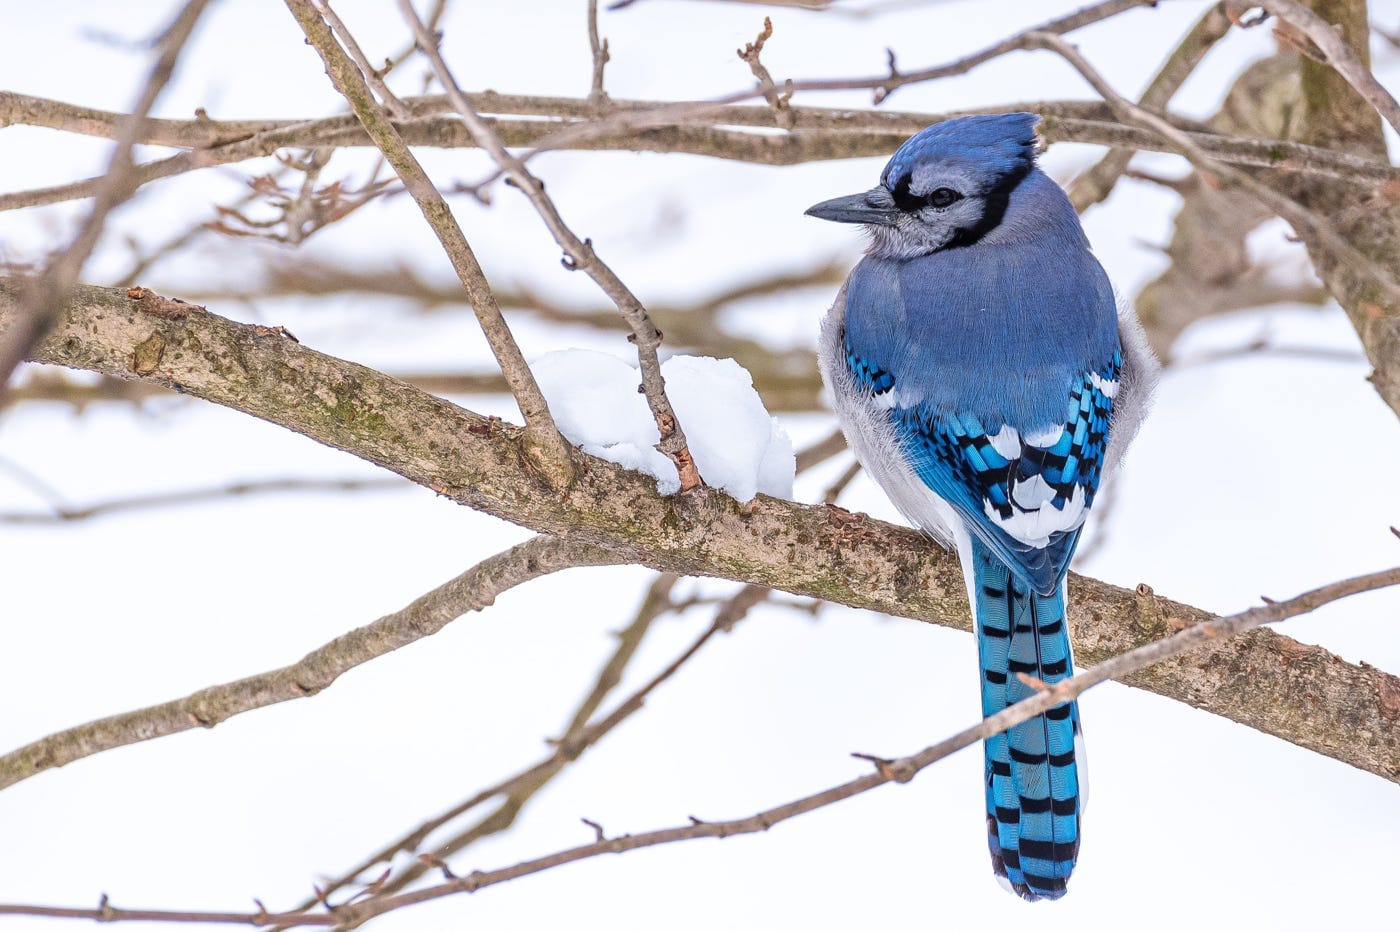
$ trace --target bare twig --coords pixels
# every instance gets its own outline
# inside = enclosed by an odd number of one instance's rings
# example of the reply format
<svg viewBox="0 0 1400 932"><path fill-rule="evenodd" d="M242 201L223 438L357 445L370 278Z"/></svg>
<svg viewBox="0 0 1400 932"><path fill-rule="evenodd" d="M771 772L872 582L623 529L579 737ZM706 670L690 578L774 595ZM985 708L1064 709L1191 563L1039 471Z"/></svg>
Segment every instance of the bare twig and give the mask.
<svg viewBox="0 0 1400 932"><path fill-rule="evenodd" d="M431 834L495 797L505 797L494 811L425 856L430 867L441 862L443 858L486 835L507 829L530 798L610 731L641 707L646 693L638 694L620 704L615 712L589 727L589 721L618 682L653 622L675 607L669 595L680 577L664 572L653 581L630 623L618 636L618 647L600 671L592 689L578 707L563 737L554 742L554 751L540 761L476 793L464 801L423 822L322 886L328 894L352 885L360 875L382 863L387 865L399 853L417 851ZM424 873L410 868L411 875L385 881L397 889ZM316 901L306 899L297 908L310 910ZM644 687L648 692L661 682L653 682ZM712 632L704 633L702 643Z"/></svg>
<svg viewBox="0 0 1400 932"><path fill-rule="evenodd" d="M767 41L773 34L773 27L770 17L764 16L764 26L753 43L746 43L744 48L738 51L739 58L747 63L762 89L763 96L774 111L775 121L782 127L790 129L794 123L788 104L792 93L780 93L777 89L770 72L761 62L761 53Z"/></svg>
<svg viewBox="0 0 1400 932"><path fill-rule="evenodd" d="M105 902L96 909L0 905L0 915L15 914L114 921L140 918L156 921L205 921L213 923L275 924L283 928L337 923L350 927L398 909L498 884L592 857L702 838L722 838L767 831L780 822L832 805L892 782L905 783L939 760L1079 696L1093 686L1261 626L1295 617L1347 596L1400 584L1400 567L1327 585L1286 601L1271 602L1225 618L1214 619L1184 628L1174 635L1119 656L1062 681L915 754L879 763L872 773L740 819L716 821L694 819L675 827L603 839L494 870L473 872L435 885L404 893L372 896L335 908L333 913L294 911L270 916L265 913L212 913L120 910Z"/></svg>
<svg viewBox="0 0 1400 932"><path fill-rule="evenodd" d="M672 678L717 634L727 632L755 606L765 599L770 591L764 587L746 586L719 605L712 623L666 667L623 701L608 715L570 732L559 743L559 766L571 761L643 706L646 699L660 686ZM543 784L536 786L535 779L528 778L514 784L499 808L435 847L432 853L435 858L446 859L483 838L507 828L513 821L523 805ZM418 865L410 865L384 884L385 892L392 893L404 889L425 873ZM552 771L541 773L532 767L532 771L544 780L553 775Z"/></svg>
<svg viewBox="0 0 1400 932"><path fill-rule="evenodd" d="M133 194L141 182L132 156L141 125L173 74L177 60L209 0L189 0L156 43L158 54L130 117L122 120L116 132L116 143L105 173L93 190L95 201L72 242L50 262L44 272L30 282L23 303L23 310L0 335L0 399L14 370L59 315L89 256L97 244L109 214Z"/></svg>
<svg viewBox="0 0 1400 932"><path fill-rule="evenodd" d="M590 240L580 240L564 222L551 198L545 193L544 186L505 145L467 100L441 55L437 37L429 33L409 0L399 0L400 8L450 100L477 143L488 152L500 168L529 199L555 239L565 251L564 267L586 272L613 301L631 328L639 359L642 388L661 436L656 448L669 457L676 466L682 493L702 484L682 428L666 395L657 352L662 337L639 300L595 251Z"/></svg>
<svg viewBox="0 0 1400 932"><path fill-rule="evenodd" d="M319 0L319 11L338 38L346 52L359 68L366 82L377 94L381 106L395 120L405 119L409 114L408 107L393 93L383 79L391 66L386 62L385 69L376 69L367 58L353 35L333 9L330 0Z"/></svg>
<svg viewBox="0 0 1400 932"><path fill-rule="evenodd" d="M977 52L948 63L914 71L899 72L891 59L888 73L866 78L788 80L783 83L784 92L870 89L874 92L874 104L883 103L898 87L967 73L982 64L1012 52L1029 48L1027 37L1040 32L1063 34L1104 20L1136 7L1155 6L1158 0L1106 0L1016 34ZM721 106L764 96L765 89L761 81L755 87L708 101L671 104L642 111L612 109L604 120L569 127L542 141L536 150L574 146L598 133L610 133L622 128L656 125L714 113ZM764 108L771 122L772 108Z"/></svg>
<svg viewBox="0 0 1400 932"><path fill-rule="evenodd" d="M598 23L598 0L588 0L587 16L588 22L588 35L592 60L592 72L589 99L597 108L604 108L608 103L608 96L604 89L604 68L611 58L607 38L600 38Z"/></svg>
<svg viewBox="0 0 1400 932"><path fill-rule="evenodd" d="M822 492L822 501L829 505L834 505L846 488L859 474L862 468L859 460L853 460L844 471Z"/></svg>
<svg viewBox="0 0 1400 932"><path fill-rule="evenodd" d="M284 479L240 482L222 486L109 499L82 506L72 506L55 502L49 512L0 512L0 524L21 525L40 525L70 523L121 512L176 506L270 493L305 492L348 492L372 490L403 489L409 487L401 478L382 479Z"/></svg>
<svg viewBox="0 0 1400 932"><path fill-rule="evenodd" d="M488 607L501 592L549 573L576 566L614 565L622 559L588 543L541 535L490 558L415 600L403 609L336 638L287 667L204 689L173 701L93 721L48 736L0 757L0 788L103 751L200 727L211 728L233 716L270 705L314 695L332 684L344 672L436 632L461 615Z"/></svg>
<svg viewBox="0 0 1400 932"><path fill-rule="evenodd" d="M573 474L571 449L556 427L545 400L495 300L485 276L450 209L383 110L374 99L363 74L345 53L311 0L286 0L287 5L324 62L333 84L349 102L361 124L391 164L438 237L466 291L484 333L526 421L527 450L534 465L557 486L566 485Z"/></svg>
<svg viewBox="0 0 1400 932"><path fill-rule="evenodd" d="M833 431L825 437L800 451L796 454L796 469L799 473L838 454L847 448L845 434L838 429Z"/></svg>

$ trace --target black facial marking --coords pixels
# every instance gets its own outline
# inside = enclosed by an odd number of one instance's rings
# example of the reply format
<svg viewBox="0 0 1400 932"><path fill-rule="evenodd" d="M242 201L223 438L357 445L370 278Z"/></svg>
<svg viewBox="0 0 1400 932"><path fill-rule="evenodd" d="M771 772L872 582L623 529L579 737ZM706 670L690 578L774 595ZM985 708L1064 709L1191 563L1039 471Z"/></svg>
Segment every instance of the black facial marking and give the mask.
<svg viewBox="0 0 1400 932"><path fill-rule="evenodd" d="M1034 166L1033 161L1028 159L997 179L994 187L981 196L983 207L980 217L971 225L957 229L941 249L946 250L975 244L1002 223L1012 193ZM896 207L902 212L915 214L926 208L944 209L965 198L964 194L950 187L939 187L920 197L911 192L912 172L900 176L891 187L887 187Z"/></svg>
<svg viewBox="0 0 1400 932"><path fill-rule="evenodd" d="M946 186L937 188L923 196L916 196L910 192L912 174L905 174L898 179L894 187L890 192L897 208L904 212L915 213L927 207L943 209L964 198L961 192Z"/></svg>
<svg viewBox="0 0 1400 932"><path fill-rule="evenodd" d="M911 194L910 187L912 180L912 174L905 174L899 178L895 185L891 190L891 194L897 208L902 211L911 213L920 210L925 204L924 200Z"/></svg>
<svg viewBox="0 0 1400 932"><path fill-rule="evenodd" d="M943 248L950 249L974 244L987 234L999 226L1004 216L1012 193L1019 184L1029 173L1032 166L1028 161L1015 171L998 179L997 186L983 196L984 209L981 216L973 226L958 229Z"/></svg>

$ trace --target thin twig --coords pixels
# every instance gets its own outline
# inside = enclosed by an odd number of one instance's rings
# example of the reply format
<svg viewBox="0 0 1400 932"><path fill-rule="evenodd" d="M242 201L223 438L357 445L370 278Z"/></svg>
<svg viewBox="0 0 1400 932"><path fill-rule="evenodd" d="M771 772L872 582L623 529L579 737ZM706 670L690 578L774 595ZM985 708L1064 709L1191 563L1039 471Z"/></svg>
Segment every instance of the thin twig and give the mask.
<svg viewBox="0 0 1400 932"><path fill-rule="evenodd" d="M900 72L891 60L888 73L864 78L786 80L783 85L785 92L849 90L874 90L874 104L883 103L898 87L964 74L987 62L1012 52L1029 48L1028 37L1038 33L1062 34L1088 26L1137 7L1155 6L1158 0L1106 0L1018 33L974 53L943 64L919 70ZM766 89L761 82L751 88L707 101L671 104L642 111L612 109L604 120L569 127L541 141L535 151L574 146L598 133L610 133L622 128L656 125L711 114L723 106L764 96ZM771 121L771 107L765 111ZM536 153L525 156L526 161Z"/></svg>
<svg viewBox="0 0 1400 932"><path fill-rule="evenodd" d="M359 68L366 82L378 94L379 103L394 120L402 120L409 116L409 110L402 100L393 93L384 80L384 76L388 72L388 62L384 70L376 69L367 58L353 35L334 11L330 0L319 0L319 9L325 20L339 40L346 52Z"/></svg>
<svg viewBox="0 0 1400 932"><path fill-rule="evenodd" d="M632 329L632 340L637 349L643 391L661 436L657 448L675 463L682 493L702 484L682 428L666 395L657 350L662 337L639 300L595 251L590 240L580 240L564 222L551 198L545 192L543 183L526 169L470 104L441 55L437 37L429 32L408 0L399 0L400 8L445 91L472 136L531 202L558 244L565 250L564 267L586 272L613 301Z"/></svg>
<svg viewBox="0 0 1400 932"><path fill-rule="evenodd" d="M579 705L563 737L554 743L554 751L540 761L476 793L464 801L417 825L345 872L321 885L325 893L334 893L355 882L360 875L380 864L388 864L401 852L417 852L429 835L497 796L506 797L493 812L427 855L430 866L475 840L510 827L523 805L567 766L640 707L645 695L635 695L618 706L618 712L590 726L589 721L618 681L654 621L675 607L669 596L680 576L663 572L653 581L628 627L618 634L618 646L600 671L590 692ZM411 876L384 881L396 890L425 872L413 869ZM297 909L311 909L315 899L303 901Z"/></svg>
<svg viewBox="0 0 1400 932"><path fill-rule="evenodd" d="M847 444L844 433L838 428L820 440L797 452L796 459L796 472L801 472L838 454L847 448Z"/></svg>
<svg viewBox="0 0 1400 932"><path fill-rule="evenodd" d="M642 707L647 699L656 689L676 675L716 634L728 632L754 606L766 598L769 591L763 587L745 586L735 595L721 603L711 624L665 668L619 704L612 712L560 741L561 764L574 759ZM434 847L432 854L439 859L446 859L478 841L509 826L524 803L537 789L530 786L531 780L522 785L518 784L499 808L473 825ZM384 884L385 891L390 894L403 889L425 873L418 865L409 865L395 877Z"/></svg>
<svg viewBox="0 0 1400 932"><path fill-rule="evenodd" d="M0 524L19 525L41 525L71 523L120 512L186 505L268 493L307 492L350 492L372 490L405 489L412 486L399 478L381 479L282 479L240 482L222 486L157 493L110 499L76 507L55 501L50 512L0 512Z"/></svg>
<svg viewBox="0 0 1400 932"><path fill-rule="evenodd" d="M501 592L549 573L572 567L610 565L626 560L579 541L541 535L485 560L394 613L333 639L290 666L201 690L183 698L97 720L50 735L0 757L0 789L37 774L107 750L200 727L211 728L233 716L274 704L314 695L332 684L342 673L438 631L463 614L488 607Z"/></svg>
<svg viewBox="0 0 1400 932"><path fill-rule="evenodd" d="M773 27L770 17L764 16L764 26L753 43L746 43L744 48L738 51L739 58L746 62L763 90L763 96L774 112L775 121L784 128L790 129L794 123L788 104L792 93L779 93L770 72L761 60L761 53L767 41L773 34Z"/></svg>
<svg viewBox="0 0 1400 932"><path fill-rule="evenodd" d="M823 491L821 500L828 505L834 505L846 488L859 474L862 468L860 461L854 458L844 471Z"/></svg>
<svg viewBox="0 0 1400 932"><path fill-rule="evenodd" d="M344 52L312 0L285 0L288 7L323 60L332 83L348 101L362 125L395 170L439 239L462 283L484 333L525 420L528 451L536 467L558 487L566 486L574 474L570 448L556 427L545 400L493 296L489 284L452 212L381 106L374 99L363 74Z"/></svg>
<svg viewBox="0 0 1400 932"><path fill-rule="evenodd" d="M589 99L599 109L605 108L608 103L608 96L604 89L604 68L611 58L607 38L600 38L598 23L598 0L588 0L587 16L588 24L588 33L592 62L592 72Z"/></svg>

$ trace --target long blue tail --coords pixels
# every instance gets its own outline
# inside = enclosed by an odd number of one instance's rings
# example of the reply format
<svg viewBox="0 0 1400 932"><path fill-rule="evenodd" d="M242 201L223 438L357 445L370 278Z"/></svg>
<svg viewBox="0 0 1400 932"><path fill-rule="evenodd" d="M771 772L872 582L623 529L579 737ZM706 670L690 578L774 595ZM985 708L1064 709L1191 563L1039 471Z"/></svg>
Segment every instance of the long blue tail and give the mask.
<svg viewBox="0 0 1400 932"><path fill-rule="evenodd" d="M1071 701L985 741L987 826L994 869L1023 899L1054 899L1063 895L1078 852L1080 795L1074 746L1079 727L1076 704ZM1063 584L1050 596L1037 595L1013 575L1002 561L974 537L972 547L979 654L982 667L982 704L985 717L1032 695L1035 689L1020 682L1015 673L1022 672L1050 684L1070 675L1070 645L1065 624Z"/></svg>

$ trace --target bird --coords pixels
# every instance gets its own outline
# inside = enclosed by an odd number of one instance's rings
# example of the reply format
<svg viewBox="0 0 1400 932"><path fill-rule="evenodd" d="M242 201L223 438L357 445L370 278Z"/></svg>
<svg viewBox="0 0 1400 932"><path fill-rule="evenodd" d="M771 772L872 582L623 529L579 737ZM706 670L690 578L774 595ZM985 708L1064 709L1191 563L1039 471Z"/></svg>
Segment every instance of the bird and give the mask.
<svg viewBox="0 0 1400 932"><path fill-rule="evenodd" d="M1037 166L1036 114L1008 113L951 118L927 127L898 147L872 190L819 202L805 212L818 219L863 225L869 242L822 324L817 358L835 413L859 462L909 521L958 553L973 612L981 671L982 713L988 717L1073 673L1066 617L1066 578L1070 561L1103 478L1116 468L1146 413L1159 368L1131 308L1121 306L1064 190ZM1078 854L1084 791L1084 758L1077 704L1072 700L984 741L987 842L998 881L1028 901L1063 897Z"/></svg>

